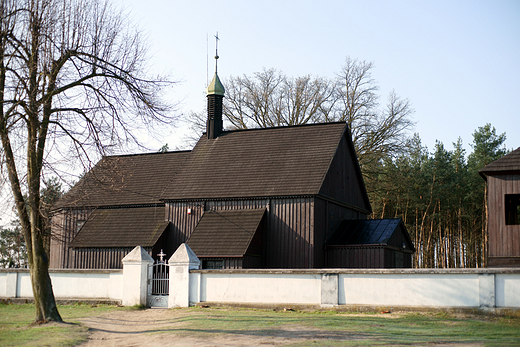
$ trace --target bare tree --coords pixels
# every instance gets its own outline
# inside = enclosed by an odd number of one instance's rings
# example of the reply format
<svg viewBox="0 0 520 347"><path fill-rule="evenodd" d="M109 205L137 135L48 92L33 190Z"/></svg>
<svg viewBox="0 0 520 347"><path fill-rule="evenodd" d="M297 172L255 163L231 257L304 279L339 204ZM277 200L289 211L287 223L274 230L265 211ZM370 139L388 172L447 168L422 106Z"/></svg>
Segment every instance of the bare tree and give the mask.
<svg viewBox="0 0 520 347"><path fill-rule="evenodd" d="M338 80L336 112L327 120L346 121L352 133L353 142L359 157L360 164L366 177L368 167L388 155L394 156L405 148L407 137L407 131L411 129L414 124L410 117L413 112L409 101L398 97L395 91L391 92L385 109L379 109L379 101L378 86L372 78L371 73L373 66L372 62L358 61L347 57L344 65L338 76Z"/></svg>
<svg viewBox="0 0 520 347"><path fill-rule="evenodd" d="M334 80L309 76L290 78L277 70L271 69L256 73L252 76L232 77L224 81L226 91L223 113L228 125L235 129L259 128L313 123L346 122L351 130L353 141L365 178L371 179L375 174L377 163L387 156L394 157L405 149L408 132L414 124L411 118L413 112L409 100L400 98L393 90L389 95L386 108L380 108L378 87L371 75L373 63L354 60L347 56L344 67ZM193 113L190 118L192 122L192 129L199 133L205 130L205 113Z"/></svg>
<svg viewBox="0 0 520 347"><path fill-rule="evenodd" d="M138 141L133 134L137 123L149 126L171 121L168 115L169 106L160 102L160 90L170 82L161 82L161 77L148 78L146 70L146 48L137 29L129 25L126 16L114 9L104 0L3 0L0 4L0 134L5 165L26 245L35 304L37 322L62 321L56 306L48 271L49 261L44 246L45 223L41 211L40 187L42 175L50 164L64 159L70 161L76 158L88 163L92 149L105 153L116 147ZM24 201L24 193L28 198L27 205Z"/></svg>
<svg viewBox="0 0 520 347"><path fill-rule="evenodd" d="M374 176L376 172L373 172L379 162L387 157L394 158L399 154L406 150L408 131L414 126L410 116L413 111L408 100L400 99L393 90L389 95L387 104L385 109L366 117L359 123L350 126L354 135L354 145L359 158L360 165L365 176L369 178Z"/></svg>
<svg viewBox="0 0 520 347"><path fill-rule="evenodd" d="M224 115L234 128L241 129L260 127L261 128L321 122L334 104L334 84L324 78L318 77L306 76L295 78L289 78L277 70L269 69L255 74L252 78L247 76L239 77L232 77L225 81L226 91L226 96L224 100Z"/></svg>

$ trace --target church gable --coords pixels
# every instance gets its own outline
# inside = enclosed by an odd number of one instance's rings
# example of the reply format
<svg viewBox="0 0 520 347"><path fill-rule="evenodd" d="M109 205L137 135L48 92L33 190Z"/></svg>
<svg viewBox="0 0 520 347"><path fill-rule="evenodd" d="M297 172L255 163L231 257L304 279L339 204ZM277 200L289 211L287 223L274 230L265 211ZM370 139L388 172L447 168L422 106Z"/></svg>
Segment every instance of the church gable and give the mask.
<svg viewBox="0 0 520 347"><path fill-rule="evenodd" d="M320 191L320 196L327 198L331 198L342 203L354 206L358 209L363 210L367 214L371 213L371 208L370 204L357 158L350 136L349 132L345 132L338 146Z"/></svg>

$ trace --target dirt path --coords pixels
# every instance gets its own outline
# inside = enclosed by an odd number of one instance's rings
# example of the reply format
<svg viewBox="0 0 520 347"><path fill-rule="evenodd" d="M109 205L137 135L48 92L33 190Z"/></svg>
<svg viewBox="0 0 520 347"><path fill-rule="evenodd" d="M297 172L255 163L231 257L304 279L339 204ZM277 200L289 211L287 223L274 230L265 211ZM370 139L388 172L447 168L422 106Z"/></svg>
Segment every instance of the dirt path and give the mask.
<svg viewBox="0 0 520 347"><path fill-rule="evenodd" d="M249 334L222 334L217 332L211 335L211 339L188 337L189 332L183 329L184 323L178 322L179 318L185 317L190 313L182 310L149 309L136 311L116 311L97 317L92 317L81 319L81 323L90 328L88 340L79 346L86 347L113 346L144 346L148 347L181 346L244 346L281 345L300 342L308 339L335 338L343 339L347 336L331 336L330 332L312 331L301 329L294 329L279 331L273 331L273 334L261 336Z"/></svg>
<svg viewBox="0 0 520 347"><path fill-rule="evenodd" d="M85 347L118 346L124 347L135 346L157 347L172 346L200 347L205 346L261 346L265 345L278 346L312 340L357 340L362 341L364 337L341 332L314 330L304 327L292 326L286 329L270 331L268 335L261 335L242 331L236 334L214 332L212 331L209 338L191 337L190 332L185 326L182 319L190 315L190 311L178 310L152 309L131 311L115 311L99 316L80 319L81 323L89 328L88 340L79 346ZM448 346L480 346L480 344L456 344L436 344L435 347Z"/></svg>

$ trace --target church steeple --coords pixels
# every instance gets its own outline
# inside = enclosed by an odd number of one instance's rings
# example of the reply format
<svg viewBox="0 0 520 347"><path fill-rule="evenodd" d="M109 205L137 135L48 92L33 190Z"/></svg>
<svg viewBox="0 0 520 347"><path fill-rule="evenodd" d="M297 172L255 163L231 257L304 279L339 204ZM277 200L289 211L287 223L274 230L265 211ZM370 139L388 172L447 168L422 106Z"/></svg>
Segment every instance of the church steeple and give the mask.
<svg viewBox="0 0 520 347"><path fill-rule="evenodd" d="M208 139L214 139L219 136L223 129L222 111L223 99L225 92L225 90L217 74L218 50L218 32L215 38L216 38L215 72L215 74L211 82L207 88L207 109L208 115L206 132Z"/></svg>

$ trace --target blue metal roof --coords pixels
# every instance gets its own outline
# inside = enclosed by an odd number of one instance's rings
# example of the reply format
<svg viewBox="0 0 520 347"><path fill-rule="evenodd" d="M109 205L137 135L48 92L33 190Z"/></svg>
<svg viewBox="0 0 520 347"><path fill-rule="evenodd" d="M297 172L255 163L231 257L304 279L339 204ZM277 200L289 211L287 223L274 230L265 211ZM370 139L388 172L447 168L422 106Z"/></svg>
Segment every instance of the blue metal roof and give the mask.
<svg viewBox="0 0 520 347"><path fill-rule="evenodd" d="M406 234L406 239L411 242L405 227L400 218L396 219L381 219L359 220L345 220L341 221L327 241L326 245L364 245L368 244L373 245L387 245L389 241L396 231L401 232Z"/></svg>

